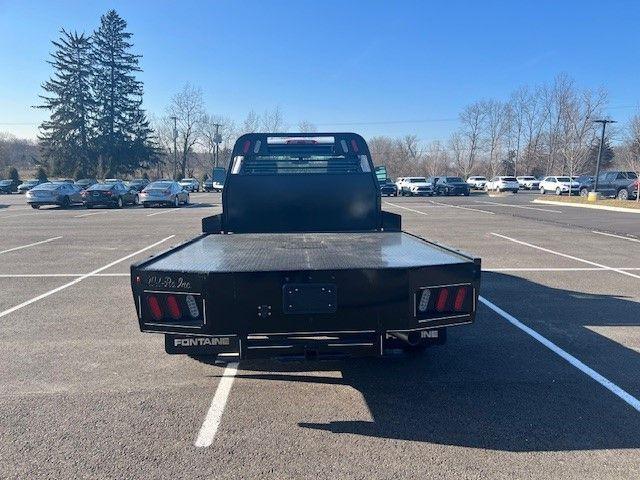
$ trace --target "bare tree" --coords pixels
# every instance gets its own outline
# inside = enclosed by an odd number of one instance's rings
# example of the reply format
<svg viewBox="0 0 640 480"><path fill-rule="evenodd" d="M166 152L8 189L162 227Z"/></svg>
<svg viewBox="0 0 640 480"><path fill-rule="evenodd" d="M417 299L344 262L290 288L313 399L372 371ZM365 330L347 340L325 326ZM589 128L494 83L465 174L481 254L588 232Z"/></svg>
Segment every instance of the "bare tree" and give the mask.
<svg viewBox="0 0 640 480"><path fill-rule="evenodd" d="M449 171L449 166L450 158L446 148L440 141L436 140L428 144L424 151L423 170L426 176L436 176Z"/></svg>
<svg viewBox="0 0 640 480"><path fill-rule="evenodd" d="M486 112L481 102L477 102L468 106L461 112L460 117L461 128L455 139L452 137L454 145L459 141L463 142L463 148L458 150L458 152L464 151L465 155L456 161L460 173L466 177L473 172L480 151L483 147L483 139L482 135ZM455 146L460 148L460 145Z"/></svg>
<svg viewBox="0 0 640 480"><path fill-rule="evenodd" d="M501 102L494 100L482 102L481 106L485 111L485 120L483 133L488 150L488 167L491 177L499 174L501 156L508 130L508 118L509 114L507 106Z"/></svg>
<svg viewBox="0 0 640 480"><path fill-rule="evenodd" d="M298 131L302 133L315 133L317 130L316 126L312 123L306 120L301 120L298 124Z"/></svg>
<svg viewBox="0 0 640 480"><path fill-rule="evenodd" d="M177 129L180 159L179 157L179 167L183 178L187 170L189 157L192 152L195 145L199 142L205 113L203 96L201 88L186 84L183 89L172 97L171 102L167 110L168 117L177 117Z"/></svg>
<svg viewBox="0 0 640 480"><path fill-rule="evenodd" d="M242 124L241 134L248 133L255 133L260 129L260 125L261 121L260 116L256 114L254 110L251 110L247 115L245 119Z"/></svg>
<svg viewBox="0 0 640 480"><path fill-rule="evenodd" d="M218 115L204 114L201 130L200 142L207 156L208 162L206 166L208 171L214 164L215 157L216 143L219 139L218 148L218 160L221 165L226 165L226 155L224 159L221 153L225 153L230 149L231 143L236 138L236 131L235 122L229 117ZM220 136L216 139L216 133Z"/></svg>
<svg viewBox="0 0 640 480"><path fill-rule="evenodd" d="M287 128L284 118L279 106L275 106L272 110L266 110L261 117L261 127L262 131L267 132L284 132Z"/></svg>

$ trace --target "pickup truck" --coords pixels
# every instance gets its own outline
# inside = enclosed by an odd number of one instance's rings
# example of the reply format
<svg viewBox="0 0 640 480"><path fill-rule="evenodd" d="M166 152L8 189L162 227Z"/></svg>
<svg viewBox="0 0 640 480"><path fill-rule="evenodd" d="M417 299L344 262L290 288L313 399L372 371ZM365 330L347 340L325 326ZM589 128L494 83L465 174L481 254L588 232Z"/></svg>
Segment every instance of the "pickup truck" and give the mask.
<svg viewBox="0 0 640 480"><path fill-rule="evenodd" d="M222 196L222 213L202 219L202 234L182 244L131 266L131 286L141 332L165 334L165 352L210 358L220 355L242 358L290 356L308 358L342 355L382 355L392 351L419 351L430 345L445 343L447 327L471 323L475 319L481 275L481 260L401 230L401 216L381 209L380 189L368 147L363 137L352 133L263 133L242 135L234 146Z"/></svg>
<svg viewBox="0 0 640 480"><path fill-rule="evenodd" d="M639 185L638 176L635 172L629 171L606 171L599 174L598 179L598 192L605 197L614 197L620 200L637 199ZM586 177L580 182L580 194L585 197L594 187L594 181L593 177Z"/></svg>

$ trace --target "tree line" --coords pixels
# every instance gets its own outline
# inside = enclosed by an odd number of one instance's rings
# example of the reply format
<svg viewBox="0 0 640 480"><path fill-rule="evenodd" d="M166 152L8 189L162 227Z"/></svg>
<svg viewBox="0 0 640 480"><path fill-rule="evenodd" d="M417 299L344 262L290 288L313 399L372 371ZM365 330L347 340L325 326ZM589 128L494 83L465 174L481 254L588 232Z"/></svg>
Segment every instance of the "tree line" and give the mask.
<svg viewBox="0 0 640 480"><path fill-rule="evenodd" d="M60 39L53 41L54 50L48 63L53 67L53 75L41 86L44 92L40 97L41 103L35 107L49 111L49 118L40 125L38 139L43 159L52 175L83 177L112 176L132 173L138 169L151 167L157 160L158 152L155 137L142 106L143 85L135 76L141 70L139 66L140 55L132 53L131 33L126 31L127 23L114 9L100 17L100 26L90 35L62 29Z"/></svg>

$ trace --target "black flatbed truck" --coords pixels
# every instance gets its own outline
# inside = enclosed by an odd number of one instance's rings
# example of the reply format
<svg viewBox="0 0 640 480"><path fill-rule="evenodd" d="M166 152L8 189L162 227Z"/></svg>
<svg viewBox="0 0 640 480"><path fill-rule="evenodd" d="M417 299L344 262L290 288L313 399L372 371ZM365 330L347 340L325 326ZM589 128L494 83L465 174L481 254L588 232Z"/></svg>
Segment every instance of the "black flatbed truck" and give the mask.
<svg viewBox="0 0 640 480"><path fill-rule="evenodd" d="M474 322L480 283L480 259L401 231L401 216L382 210L378 182L366 141L354 133L282 134L244 134L235 143L223 194L223 213L202 219L203 235L131 266L131 283L141 332L164 333L166 353L198 355L237 355L241 358L293 356L382 355L391 349L419 350L431 344L445 343L447 327Z"/></svg>

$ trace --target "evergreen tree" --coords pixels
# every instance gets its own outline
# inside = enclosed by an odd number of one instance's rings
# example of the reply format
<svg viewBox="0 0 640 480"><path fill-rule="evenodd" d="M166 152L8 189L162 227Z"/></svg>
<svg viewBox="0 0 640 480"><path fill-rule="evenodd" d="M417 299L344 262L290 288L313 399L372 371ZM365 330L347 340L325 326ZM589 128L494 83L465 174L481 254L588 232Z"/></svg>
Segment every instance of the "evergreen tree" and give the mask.
<svg viewBox="0 0 640 480"><path fill-rule="evenodd" d="M126 31L127 23L114 9L102 16L100 26L93 36L92 58L94 66L93 89L97 106L95 117L96 137L96 146L100 154L100 165L104 172L110 175L131 173L141 166L147 166L155 160L156 154L152 132L142 106L143 85L134 75L141 70L138 63L141 56L130 52L133 45L130 41L132 34Z"/></svg>
<svg viewBox="0 0 640 480"><path fill-rule="evenodd" d="M41 166L39 166L36 173L36 177L39 181L44 182L48 181L47 176L45 169Z"/></svg>
<svg viewBox="0 0 640 480"><path fill-rule="evenodd" d="M52 42L55 48L49 63L55 69L52 77L42 85L45 94L40 96L43 102L38 108L50 110L50 119L41 123L39 138L44 158L50 163L52 174L68 176L79 170L86 174L93 171L91 148L92 132L90 114L94 105L91 89L92 72L90 55L91 49L91 39L84 34L70 33L63 29L59 40Z"/></svg>

